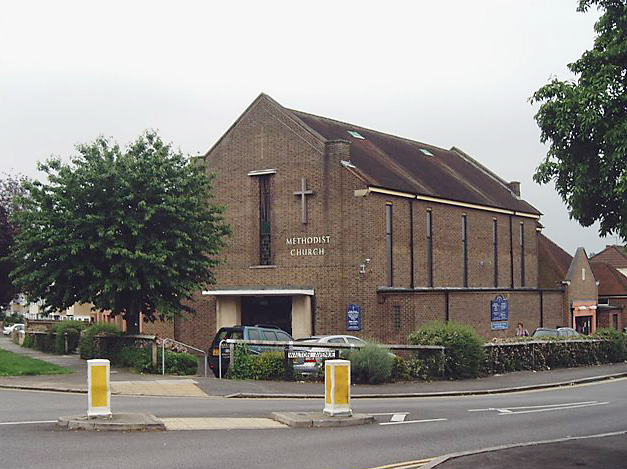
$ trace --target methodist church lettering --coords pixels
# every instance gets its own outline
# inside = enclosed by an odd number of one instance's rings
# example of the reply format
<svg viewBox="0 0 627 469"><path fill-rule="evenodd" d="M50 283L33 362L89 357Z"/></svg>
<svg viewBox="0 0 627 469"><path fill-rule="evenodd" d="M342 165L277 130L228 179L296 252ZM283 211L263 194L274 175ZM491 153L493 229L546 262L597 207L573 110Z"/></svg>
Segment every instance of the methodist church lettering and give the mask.
<svg viewBox="0 0 627 469"><path fill-rule="evenodd" d="M323 245L328 245L330 242L330 236L309 236L305 237L292 237L286 239L286 245L290 247L290 256L321 256L325 254L325 250Z"/></svg>

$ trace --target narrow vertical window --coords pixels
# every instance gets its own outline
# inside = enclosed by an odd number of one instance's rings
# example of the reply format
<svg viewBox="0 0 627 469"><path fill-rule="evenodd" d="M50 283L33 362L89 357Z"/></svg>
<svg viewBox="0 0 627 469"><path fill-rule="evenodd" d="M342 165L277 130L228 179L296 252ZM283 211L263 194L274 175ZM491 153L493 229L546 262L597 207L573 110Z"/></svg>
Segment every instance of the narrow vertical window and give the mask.
<svg viewBox="0 0 627 469"><path fill-rule="evenodd" d="M270 179L270 175L263 175L258 178L259 182L259 261L260 265L272 265L271 229L271 220L270 216L271 208Z"/></svg>
<svg viewBox="0 0 627 469"><path fill-rule="evenodd" d="M432 224L432 211L428 209L427 213L426 224L426 252L427 260L426 258L427 278L427 287L433 287L433 247Z"/></svg>
<svg viewBox="0 0 627 469"><path fill-rule="evenodd" d="M494 287L498 287L498 226L497 219L493 219L492 236L493 263L494 269Z"/></svg>
<svg viewBox="0 0 627 469"><path fill-rule="evenodd" d="M463 287L468 288L468 254L467 231L467 215L463 214L462 217L462 245L463 267Z"/></svg>
<svg viewBox="0 0 627 469"><path fill-rule="evenodd" d="M401 329L401 314L400 305L394 305L394 327L396 332L400 331Z"/></svg>
<svg viewBox="0 0 627 469"><path fill-rule="evenodd" d="M387 283L389 287L393 286L393 240L392 207L392 203L386 203L386 242L387 264Z"/></svg>
<svg viewBox="0 0 627 469"><path fill-rule="evenodd" d="M520 233L519 237L520 251L521 273L521 286L524 287L525 285L525 260L524 237L524 223L520 221Z"/></svg>

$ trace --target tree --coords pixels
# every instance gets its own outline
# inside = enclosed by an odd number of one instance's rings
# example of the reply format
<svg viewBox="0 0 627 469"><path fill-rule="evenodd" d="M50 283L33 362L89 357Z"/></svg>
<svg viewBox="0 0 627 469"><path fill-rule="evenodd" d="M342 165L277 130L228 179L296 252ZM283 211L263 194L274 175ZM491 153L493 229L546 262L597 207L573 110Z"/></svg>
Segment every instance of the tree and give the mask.
<svg viewBox="0 0 627 469"><path fill-rule="evenodd" d="M222 209L210 204L211 176L207 176L200 160L188 160L180 151L173 151L170 144L164 144L155 132L147 131L123 151L117 144L101 137L92 143L77 146L78 156L73 157L69 165L51 158L39 168L47 174L47 183L35 181L24 184L28 194L22 198L23 209L17 213L18 230L13 255L17 265L12 274L15 283L33 299L43 299L47 309L60 310L77 303L92 303L96 309L123 316L129 333L139 332L139 314L143 313L144 320L173 319L176 314L194 311L189 302L194 292L215 281L212 270L218 263L217 256L229 231L223 219Z"/></svg>
<svg viewBox="0 0 627 469"><path fill-rule="evenodd" d="M0 179L0 306L6 306L16 295L17 291L13 283L9 277L9 273L14 269L14 263L9 257L9 252L14 240L15 227L10 218L19 208L17 197L22 192L21 185L26 179L23 175L13 176L5 174L4 178Z"/></svg>
<svg viewBox="0 0 627 469"><path fill-rule="evenodd" d="M627 240L627 6L625 0L580 0L578 10L584 12L594 5L603 11L595 26L596 36L593 49L583 53L582 57L567 67L578 77L575 81L561 81L554 79L534 93L530 101L541 104L535 118L541 130L541 141L550 145L546 158L538 167L534 176L536 182L545 184L553 180L557 191L568 207L570 216L584 226L589 226L599 220L601 236L616 233Z"/></svg>

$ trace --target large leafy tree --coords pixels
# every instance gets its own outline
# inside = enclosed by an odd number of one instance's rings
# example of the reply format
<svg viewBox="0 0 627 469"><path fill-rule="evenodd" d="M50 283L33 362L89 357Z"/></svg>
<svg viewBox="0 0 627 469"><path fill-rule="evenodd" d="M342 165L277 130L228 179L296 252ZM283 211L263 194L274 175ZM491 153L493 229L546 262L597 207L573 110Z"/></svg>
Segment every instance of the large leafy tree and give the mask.
<svg viewBox="0 0 627 469"><path fill-rule="evenodd" d="M22 199L23 209L17 213L18 232L13 253L17 266L12 275L15 283L33 299L43 299L47 308L64 309L77 302L91 303L99 310L108 310L113 315L123 315L130 333L138 333L140 312L147 321L173 318L176 314L193 311L189 303L193 292L214 281L212 270L218 263L217 255L229 230L223 219L222 210L210 203L211 177L207 176L201 161L189 159L163 142L155 132L147 131L123 151L116 143L101 137L92 143L77 146L78 153L68 165L54 158L39 167L47 174L47 182L32 181L25 184L27 196Z"/></svg>
<svg viewBox="0 0 627 469"><path fill-rule="evenodd" d="M14 263L9 257L9 251L13 243L15 231L15 226L11 221L11 217L19 208L17 197L22 191L21 183L27 179L22 175L15 176L5 174L0 180L0 306L6 306L15 296L17 291L13 283L9 277L9 273L14 269Z"/></svg>
<svg viewBox="0 0 627 469"><path fill-rule="evenodd" d="M575 81L562 81L555 79L541 88L532 96L531 101L541 104L535 118L541 130L541 140L550 144L546 158L537 169L533 179L540 183L549 183L552 179L558 192L567 205L571 217L584 226L588 226L599 220L601 236L616 233L627 240L627 5L625 0L580 0L578 10L584 12L594 5L601 10L601 15L595 26L596 35L593 49L583 53L582 57L567 67L577 76Z"/></svg>

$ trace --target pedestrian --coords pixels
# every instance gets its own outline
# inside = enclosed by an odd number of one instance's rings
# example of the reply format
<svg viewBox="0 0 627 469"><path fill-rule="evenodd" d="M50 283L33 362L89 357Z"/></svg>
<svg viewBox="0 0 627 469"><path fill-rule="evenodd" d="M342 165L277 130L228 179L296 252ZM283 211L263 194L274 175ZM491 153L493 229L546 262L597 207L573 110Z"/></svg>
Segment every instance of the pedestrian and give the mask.
<svg viewBox="0 0 627 469"><path fill-rule="evenodd" d="M522 322L520 322L517 324L516 335L518 337L523 337L529 336L529 333L527 329L525 329Z"/></svg>

